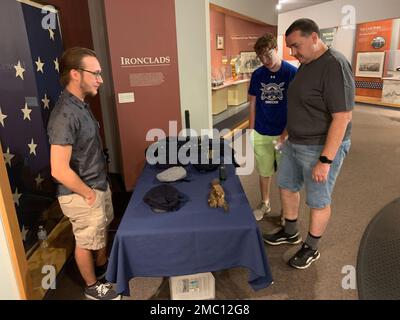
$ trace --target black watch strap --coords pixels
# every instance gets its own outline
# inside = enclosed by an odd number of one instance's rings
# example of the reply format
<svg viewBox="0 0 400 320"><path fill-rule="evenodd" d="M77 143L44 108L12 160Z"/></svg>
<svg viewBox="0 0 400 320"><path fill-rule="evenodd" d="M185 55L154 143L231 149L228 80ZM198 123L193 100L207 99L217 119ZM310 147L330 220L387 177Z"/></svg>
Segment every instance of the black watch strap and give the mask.
<svg viewBox="0 0 400 320"><path fill-rule="evenodd" d="M322 163L328 164L332 164L333 160L328 159L326 156L321 155L319 158L319 161Z"/></svg>

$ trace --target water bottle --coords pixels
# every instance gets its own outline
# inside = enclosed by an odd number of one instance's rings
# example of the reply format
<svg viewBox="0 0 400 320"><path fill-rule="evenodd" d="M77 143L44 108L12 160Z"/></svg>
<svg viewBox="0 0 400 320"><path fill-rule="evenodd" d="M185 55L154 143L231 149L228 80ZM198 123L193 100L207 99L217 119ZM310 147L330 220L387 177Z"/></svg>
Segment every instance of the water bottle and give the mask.
<svg viewBox="0 0 400 320"><path fill-rule="evenodd" d="M283 143L282 145L282 143L277 141L278 140L273 140L272 143L274 145L274 149L280 153L282 152Z"/></svg>
<svg viewBox="0 0 400 320"><path fill-rule="evenodd" d="M41 225L40 224L39 229L37 235L40 242L40 247L44 249L48 247L47 237L47 233L43 226Z"/></svg>
<svg viewBox="0 0 400 320"><path fill-rule="evenodd" d="M227 179L226 172L224 164L221 164L219 167L219 177L220 181L225 181Z"/></svg>

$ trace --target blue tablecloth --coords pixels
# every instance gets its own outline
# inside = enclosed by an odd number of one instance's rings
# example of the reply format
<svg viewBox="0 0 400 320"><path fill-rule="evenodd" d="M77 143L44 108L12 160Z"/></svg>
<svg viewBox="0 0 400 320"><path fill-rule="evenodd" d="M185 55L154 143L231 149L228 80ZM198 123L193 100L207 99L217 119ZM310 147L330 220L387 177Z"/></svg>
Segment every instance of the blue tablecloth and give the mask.
<svg viewBox="0 0 400 320"><path fill-rule="evenodd" d="M207 202L211 179L218 178L218 170L207 173L200 173L190 166L185 166L192 181L175 183L171 184L189 197L189 201L177 211L165 213L155 213L143 202L143 197L148 190L159 184L155 177L161 170L147 165L142 172L116 234L110 256L106 279L116 284L118 293L129 295L129 280L134 277L156 277L173 276L215 271L237 267L245 267L249 269L249 284L256 290L264 288L273 283L262 238L251 209L233 165L226 165L227 180L222 183L230 209L227 213L221 208L210 208Z"/></svg>

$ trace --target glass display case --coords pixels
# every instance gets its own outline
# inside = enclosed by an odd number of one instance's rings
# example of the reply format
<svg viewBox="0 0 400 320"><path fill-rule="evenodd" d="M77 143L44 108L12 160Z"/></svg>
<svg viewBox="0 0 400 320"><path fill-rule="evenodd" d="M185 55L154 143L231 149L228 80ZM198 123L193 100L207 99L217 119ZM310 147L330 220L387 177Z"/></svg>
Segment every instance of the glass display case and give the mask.
<svg viewBox="0 0 400 320"><path fill-rule="evenodd" d="M229 56L222 56L220 67L214 67L211 74L212 102L213 127L221 129L225 128L229 128L233 129L237 124L245 121L248 117L248 87L251 75L250 70L246 72L242 72L242 60L240 55L231 55Z"/></svg>
<svg viewBox="0 0 400 320"><path fill-rule="evenodd" d="M400 105L400 50L389 50L385 52L385 62L383 75L382 80L383 78L382 102L383 102L395 105Z"/></svg>
<svg viewBox="0 0 400 320"><path fill-rule="evenodd" d="M385 63L384 67L383 78L389 78L396 79L400 80L400 50L388 50L386 51L385 52Z"/></svg>

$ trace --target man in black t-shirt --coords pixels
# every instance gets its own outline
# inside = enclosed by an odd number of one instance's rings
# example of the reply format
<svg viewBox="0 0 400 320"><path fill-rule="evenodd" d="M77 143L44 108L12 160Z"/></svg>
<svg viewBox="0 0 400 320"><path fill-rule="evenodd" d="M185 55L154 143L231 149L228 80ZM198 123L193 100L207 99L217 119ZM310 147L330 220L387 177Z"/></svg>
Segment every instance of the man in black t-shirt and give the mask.
<svg viewBox="0 0 400 320"><path fill-rule="evenodd" d="M342 54L326 46L320 38L319 29L315 22L309 19L299 19L292 24L286 32L286 44L301 64L295 77L289 86L288 95L288 120L287 124L288 140L283 147L281 163L278 172L278 181L285 220L285 227L274 234L264 235L264 240L267 244L276 245L285 243L296 244L302 242L297 226L297 220L300 201L300 190L304 185L306 190L306 203L310 208L311 213L309 233L301 248L288 262L290 266L303 270L320 257L317 245L328 223L331 213L331 197L333 189L344 159L348 152L350 147L351 121L355 89L353 75L350 64Z"/></svg>

